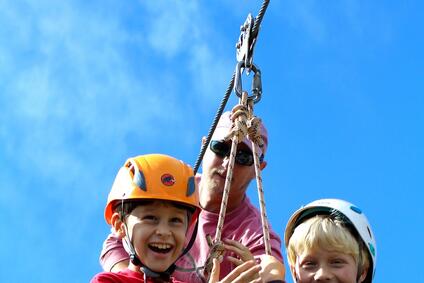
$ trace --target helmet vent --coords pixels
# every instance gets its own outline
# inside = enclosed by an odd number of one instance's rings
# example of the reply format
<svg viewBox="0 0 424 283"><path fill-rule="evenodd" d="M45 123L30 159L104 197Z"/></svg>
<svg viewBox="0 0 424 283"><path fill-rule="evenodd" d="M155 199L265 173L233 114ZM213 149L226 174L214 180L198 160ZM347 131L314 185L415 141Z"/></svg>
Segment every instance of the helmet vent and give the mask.
<svg viewBox="0 0 424 283"><path fill-rule="evenodd" d="M129 160L125 165L125 167L127 167L132 178L133 183L139 188L144 191L146 191L146 185L145 178L143 174L139 169L137 165L134 160Z"/></svg>
<svg viewBox="0 0 424 283"><path fill-rule="evenodd" d="M125 167L127 167L129 171L129 172L131 175L133 177L135 173L135 167L132 161L130 161L126 163Z"/></svg>
<svg viewBox="0 0 424 283"><path fill-rule="evenodd" d="M192 195L195 191L195 181L194 177L190 177L188 181L187 188L186 196L188 196L188 197Z"/></svg>
<svg viewBox="0 0 424 283"><path fill-rule="evenodd" d="M132 174L133 172L133 181L135 185L139 188L144 191L147 191L146 187L146 183L145 178L142 172L137 168L137 170L135 170L135 166L132 164L133 165L129 168L131 172Z"/></svg>
<svg viewBox="0 0 424 283"><path fill-rule="evenodd" d="M360 210L358 207L351 205L350 208L351 210L359 214L362 214L361 208Z"/></svg>
<svg viewBox="0 0 424 283"><path fill-rule="evenodd" d="M375 250L374 246L370 243L368 243L369 247L369 249L373 257L375 257Z"/></svg>

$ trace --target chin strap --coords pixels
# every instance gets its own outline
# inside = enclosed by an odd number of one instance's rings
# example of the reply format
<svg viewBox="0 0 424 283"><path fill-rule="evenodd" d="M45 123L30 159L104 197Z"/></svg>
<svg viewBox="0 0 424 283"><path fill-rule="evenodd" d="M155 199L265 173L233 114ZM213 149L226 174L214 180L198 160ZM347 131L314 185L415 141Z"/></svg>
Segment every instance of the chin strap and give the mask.
<svg viewBox="0 0 424 283"><path fill-rule="evenodd" d="M157 272L153 271L144 265L140 267L140 271L144 274L144 281L147 282L147 278L161 279L159 280L165 282L170 282L170 279L171 275L175 269L175 264L172 264L166 271L162 272Z"/></svg>
<svg viewBox="0 0 424 283"><path fill-rule="evenodd" d="M139 267L141 272L144 274L144 278L145 282L147 282L147 278L151 278L160 279L160 281L169 282L170 280L171 275L174 271L176 267L173 263L166 271L162 272L156 272L147 267L145 264L143 264L137 255L133 246L132 241L129 236L127 232L126 232L127 236L124 238L130 253L129 254L131 263L134 265ZM126 231L128 231L128 230L125 224L124 224Z"/></svg>
<svg viewBox="0 0 424 283"><path fill-rule="evenodd" d="M142 263L136 253L130 237L128 231L126 224L124 222L124 226L126 231L126 235L124 239L130 251L130 255L129 253L131 263L135 265L140 267L140 271L144 274L144 279L147 283L147 278L151 278L160 279L161 281L168 282L170 281L171 274L174 272L177 267L175 263L174 263L166 270L162 272L156 272L152 270ZM191 248L194 243L195 239L197 235L198 225L198 221L197 219L189 243L178 258L177 260L184 256Z"/></svg>

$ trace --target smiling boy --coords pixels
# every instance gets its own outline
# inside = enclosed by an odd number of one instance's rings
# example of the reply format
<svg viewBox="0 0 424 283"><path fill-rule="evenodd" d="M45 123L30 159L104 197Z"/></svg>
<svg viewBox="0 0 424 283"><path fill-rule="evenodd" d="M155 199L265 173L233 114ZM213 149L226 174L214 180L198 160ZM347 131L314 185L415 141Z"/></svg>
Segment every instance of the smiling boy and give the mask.
<svg viewBox="0 0 424 283"><path fill-rule="evenodd" d="M90 282L176 282L171 276L175 268L175 262L184 253L185 245L187 230L196 223L200 208L192 169L181 161L165 155L157 154L151 154L128 159L118 173L109 195L105 211L105 216L107 223L112 225L114 232L122 239L131 259L128 268L118 273L105 272L97 274Z"/></svg>
<svg viewBox="0 0 424 283"><path fill-rule="evenodd" d="M288 222L285 233L285 240L287 251L288 261L294 282L299 283L327 282L332 283L371 283L373 279L376 265L376 242L368 221L366 217L359 208L348 202L337 199L321 199L313 202L295 212Z"/></svg>
<svg viewBox="0 0 424 283"><path fill-rule="evenodd" d="M114 232L123 242L124 246L130 257L128 267L118 272L102 272L93 277L90 283L118 283L179 282L171 276L176 267L175 262L189 250L196 236L196 225L200 209L198 198L198 192L195 182L192 168L181 161L166 155L154 154L131 157L119 171L109 194L105 212L106 222L111 225ZM262 267L251 260L241 264L225 277L222 282L260 282L259 273ZM219 270L215 269L214 278L219 278ZM191 236L187 239L188 232L193 230ZM214 283L219 280L212 279L209 283Z"/></svg>

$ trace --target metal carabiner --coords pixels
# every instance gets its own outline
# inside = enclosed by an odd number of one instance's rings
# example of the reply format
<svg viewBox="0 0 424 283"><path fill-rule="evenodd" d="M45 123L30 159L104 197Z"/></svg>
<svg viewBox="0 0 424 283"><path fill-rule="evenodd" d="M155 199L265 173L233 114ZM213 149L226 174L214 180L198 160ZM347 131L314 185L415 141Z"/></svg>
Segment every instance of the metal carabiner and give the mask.
<svg viewBox="0 0 424 283"><path fill-rule="evenodd" d="M262 87L261 74L260 69L254 64L252 64L248 67L254 72L254 76L252 82L252 87L251 91L252 95L247 97L248 100L253 100L254 104L260 101L262 94ZM246 66L244 61L239 61L236 66L235 75L234 88L235 94L241 99L243 90L242 85L242 80L241 76L243 72L244 69L246 69Z"/></svg>

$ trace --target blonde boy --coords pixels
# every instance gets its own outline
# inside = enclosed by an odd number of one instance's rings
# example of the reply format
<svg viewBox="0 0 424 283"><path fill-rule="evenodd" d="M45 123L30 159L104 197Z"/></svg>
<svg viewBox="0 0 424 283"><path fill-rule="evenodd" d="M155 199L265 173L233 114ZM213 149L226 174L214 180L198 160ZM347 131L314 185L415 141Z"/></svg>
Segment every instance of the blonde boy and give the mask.
<svg viewBox="0 0 424 283"><path fill-rule="evenodd" d="M360 209L348 202L337 199L321 199L313 202L295 212L288 222L285 233L285 242L287 251L288 261L294 282L299 283L326 282L351 283L371 283L375 272L376 256L376 246L375 239L367 219Z"/></svg>

